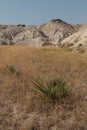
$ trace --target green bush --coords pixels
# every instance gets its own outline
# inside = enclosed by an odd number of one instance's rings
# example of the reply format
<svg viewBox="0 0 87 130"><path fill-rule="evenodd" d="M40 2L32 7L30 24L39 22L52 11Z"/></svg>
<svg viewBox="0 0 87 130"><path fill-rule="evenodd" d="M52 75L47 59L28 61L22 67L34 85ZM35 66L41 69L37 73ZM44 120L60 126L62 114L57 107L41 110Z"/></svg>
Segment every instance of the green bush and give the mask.
<svg viewBox="0 0 87 130"><path fill-rule="evenodd" d="M48 81L46 81L42 80L44 79L38 78L33 82L34 90L35 94L38 95L38 96L44 98L42 99L46 99L54 101L61 101L69 95L69 91L68 86L66 82L63 78L59 78Z"/></svg>

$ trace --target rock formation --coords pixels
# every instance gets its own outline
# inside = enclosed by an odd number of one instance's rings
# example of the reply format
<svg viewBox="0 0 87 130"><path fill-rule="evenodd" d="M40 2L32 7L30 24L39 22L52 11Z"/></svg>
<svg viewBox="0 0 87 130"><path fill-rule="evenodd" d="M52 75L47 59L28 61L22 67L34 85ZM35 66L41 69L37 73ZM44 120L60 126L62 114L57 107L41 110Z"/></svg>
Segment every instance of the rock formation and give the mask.
<svg viewBox="0 0 87 130"><path fill-rule="evenodd" d="M51 40L49 39L48 38L42 31L35 29L32 29L22 32L15 37L12 42L13 44L20 45L24 45L37 46L38 47L46 45L51 43Z"/></svg>
<svg viewBox="0 0 87 130"><path fill-rule="evenodd" d="M82 26L79 30L79 31L73 34L67 38L65 39L61 42L61 46L66 46L77 49L81 47L87 47L87 24L86 24L82 25Z"/></svg>
<svg viewBox="0 0 87 130"><path fill-rule="evenodd" d="M54 19L46 23L39 25L26 25L22 24L14 25L0 25L0 45L24 45L35 46L39 47L47 45L55 45L63 47L78 48L83 46L86 47L87 45L87 24L80 25L76 24L78 25L69 24L60 19Z"/></svg>
<svg viewBox="0 0 87 130"><path fill-rule="evenodd" d="M9 27L8 25L8 27L4 29L0 29L0 44L2 45L6 45L11 44L11 42L17 34L18 34L23 31L23 29L19 27L13 26L15 27Z"/></svg>
<svg viewBox="0 0 87 130"><path fill-rule="evenodd" d="M54 44L58 44L59 43L64 39L70 35L77 31L77 29L75 29L75 27L59 19L55 19L48 22L48 23L44 25L41 29L45 34L45 35L49 36L49 39L51 39L53 43Z"/></svg>

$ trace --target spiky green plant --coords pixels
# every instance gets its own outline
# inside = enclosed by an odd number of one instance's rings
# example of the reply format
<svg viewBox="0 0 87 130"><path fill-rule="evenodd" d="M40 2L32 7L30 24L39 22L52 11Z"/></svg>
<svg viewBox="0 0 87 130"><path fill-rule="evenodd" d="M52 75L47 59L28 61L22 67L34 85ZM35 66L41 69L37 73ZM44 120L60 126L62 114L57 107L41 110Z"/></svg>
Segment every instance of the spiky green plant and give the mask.
<svg viewBox="0 0 87 130"><path fill-rule="evenodd" d="M48 99L54 101L60 101L64 98L69 95L69 91L68 86L66 82L63 78L59 78L48 81L49 82L42 80L44 79L38 78L33 82L34 88L35 93L39 95L39 96L45 98L43 99Z"/></svg>
<svg viewBox="0 0 87 130"><path fill-rule="evenodd" d="M14 74L19 75L20 74L20 70L13 65L11 64L9 65L7 65L6 68L6 72L11 73L9 74Z"/></svg>

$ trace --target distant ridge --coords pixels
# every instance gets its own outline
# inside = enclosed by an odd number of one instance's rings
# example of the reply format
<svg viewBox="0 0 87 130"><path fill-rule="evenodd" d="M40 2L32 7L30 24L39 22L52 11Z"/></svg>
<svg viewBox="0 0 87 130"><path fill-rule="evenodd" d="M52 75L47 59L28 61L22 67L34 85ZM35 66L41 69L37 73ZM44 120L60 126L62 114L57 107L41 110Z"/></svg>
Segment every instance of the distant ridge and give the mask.
<svg viewBox="0 0 87 130"><path fill-rule="evenodd" d="M22 45L37 46L37 47L41 46L50 45L54 45L58 46L65 47L77 48L87 46L87 24L81 24L83 25L75 24L77 25L70 24L60 19L53 19L44 24L36 25L27 25L23 24L13 25L0 25L0 45Z"/></svg>

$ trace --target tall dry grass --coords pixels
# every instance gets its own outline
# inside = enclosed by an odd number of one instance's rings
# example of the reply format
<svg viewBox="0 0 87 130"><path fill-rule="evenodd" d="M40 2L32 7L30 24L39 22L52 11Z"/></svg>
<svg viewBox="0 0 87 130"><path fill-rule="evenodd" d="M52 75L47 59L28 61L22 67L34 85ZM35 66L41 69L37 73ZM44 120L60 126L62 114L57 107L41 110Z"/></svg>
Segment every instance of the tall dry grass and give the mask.
<svg viewBox="0 0 87 130"><path fill-rule="evenodd" d="M61 49L53 47L34 48L26 46L0 46L0 130L55 130L86 130L87 128L87 52L80 54L82 53L76 52L71 52L64 49ZM38 100L34 98L33 88L32 81L34 81L39 75L45 82L45 80L50 81L48 80L54 79L59 76L63 77L68 82L71 87L72 93L70 97L62 103L60 102L56 102L54 103L50 101L42 100ZM7 73L9 72L5 70L8 65L12 65L20 70L20 75L16 75L15 73Z"/></svg>

